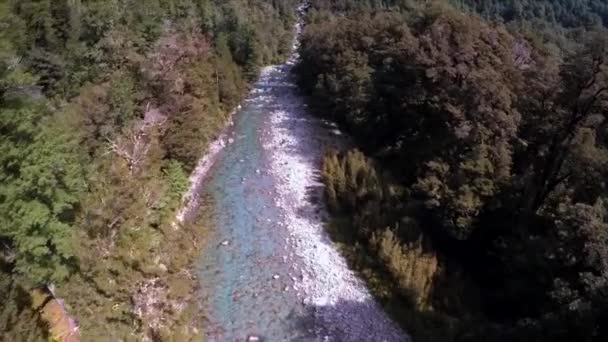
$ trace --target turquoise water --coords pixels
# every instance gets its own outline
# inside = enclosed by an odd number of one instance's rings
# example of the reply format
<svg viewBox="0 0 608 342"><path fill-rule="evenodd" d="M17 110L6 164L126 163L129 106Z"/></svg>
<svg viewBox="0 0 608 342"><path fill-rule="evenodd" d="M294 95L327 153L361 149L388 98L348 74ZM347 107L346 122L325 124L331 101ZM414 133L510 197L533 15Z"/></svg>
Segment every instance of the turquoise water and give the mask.
<svg viewBox="0 0 608 342"><path fill-rule="evenodd" d="M240 111L236 113L234 127L231 136L234 141L221 152L206 182L204 190L214 203L214 229L210 235L210 244L203 252L200 268L202 293L210 296L204 300L204 309L209 321L205 328L208 341L227 341L244 340L250 335L260 336L265 340L277 341L307 339L311 336L303 319L304 308L298 300L291 276L298 261L289 251L286 232L280 222L281 213L274 200L276 193L273 177L269 173L269 160L262 142L271 112L281 106L286 94L293 94L293 87L289 82L288 65L268 69L255 85Z"/></svg>

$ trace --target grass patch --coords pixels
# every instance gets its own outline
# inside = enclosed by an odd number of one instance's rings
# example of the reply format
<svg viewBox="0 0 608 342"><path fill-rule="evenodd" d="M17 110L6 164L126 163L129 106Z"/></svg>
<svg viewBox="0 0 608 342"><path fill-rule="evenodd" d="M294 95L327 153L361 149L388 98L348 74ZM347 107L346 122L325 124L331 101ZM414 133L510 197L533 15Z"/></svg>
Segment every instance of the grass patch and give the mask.
<svg viewBox="0 0 608 342"><path fill-rule="evenodd" d="M417 300L412 293L408 293L398 286L398 282L388 269L386 265L372 248L353 237L352 226L348 217L334 217L327 226L327 230L351 268L365 281L369 290L393 320L398 324L417 342L455 341L455 337L462 325L459 319L430 309L422 309L416 304Z"/></svg>

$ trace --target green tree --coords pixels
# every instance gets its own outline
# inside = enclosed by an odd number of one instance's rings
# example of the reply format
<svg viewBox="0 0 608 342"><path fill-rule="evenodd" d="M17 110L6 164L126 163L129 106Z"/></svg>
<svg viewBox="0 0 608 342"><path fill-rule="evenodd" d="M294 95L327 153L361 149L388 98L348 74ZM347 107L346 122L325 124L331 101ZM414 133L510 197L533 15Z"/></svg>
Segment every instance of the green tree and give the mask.
<svg viewBox="0 0 608 342"><path fill-rule="evenodd" d="M1 144L2 156L2 181L4 185L0 197L0 209L2 216L0 235L10 242L10 247L15 256L14 262L15 270L35 283L57 282L65 279L76 266L76 260L71 249L74 217L78 202L78 196L84 186L83 174L75 143L65 132L56 131L52 125L46 127L41 123L48 123L43 116L46 109L41 105L9 110L5 109L1 111L1 125L4 138Z"/></svg>

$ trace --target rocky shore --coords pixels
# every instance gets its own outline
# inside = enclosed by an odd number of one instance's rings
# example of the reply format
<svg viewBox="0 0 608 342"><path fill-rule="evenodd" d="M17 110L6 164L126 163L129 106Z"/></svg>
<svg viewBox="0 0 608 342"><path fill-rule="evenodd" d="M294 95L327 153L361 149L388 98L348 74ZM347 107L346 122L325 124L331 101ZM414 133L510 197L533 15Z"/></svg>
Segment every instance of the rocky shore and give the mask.
<svg viewBox="0 0 608 342"><path fill-rule="evenodd" d="M319 178L320 160L326 147L340 143L340 133L334 126L312 117L306 113L306 106L293 87L285 87L277 101L279 105L277 110L271 113L265 138L265 146L270 158L270 172L276 179L277 196L276 204L282 211L282 226L289 231L288 250L301 260L300 268L292 279L303 304L311 309L314 318L315 334L320 340L331 341L408 341L409 337L392 322L372 297L362 281L349 268L345 260L324 230L327 215L321 202L323 186ZM289 72L289 66L269 67L264 73Z"/></svg>

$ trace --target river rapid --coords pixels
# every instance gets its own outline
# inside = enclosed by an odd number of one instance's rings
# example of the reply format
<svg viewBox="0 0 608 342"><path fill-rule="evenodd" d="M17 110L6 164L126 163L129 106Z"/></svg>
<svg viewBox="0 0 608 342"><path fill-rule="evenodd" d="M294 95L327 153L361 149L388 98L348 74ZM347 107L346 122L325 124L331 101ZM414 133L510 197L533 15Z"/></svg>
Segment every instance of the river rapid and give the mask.
<svg viewBox="0 0 608 342"><path fill-rule="evenodd" d="M327 148L343 146L345 142L336 126L308 114L303 97L297 91L291 71L298 58L297 43L301 23L296 26L296 40L291 58L284 64L265 67L241 108L234 114L234 124L222 137L222 149L214 159L213 165L205 164L208 172L200 192L212 201L214 209L208 247L204 249L198 266L201 290L205 296L202 307L207 318L205 332L207 341L245 341L257 338L262 341L408 341L408 336L391 321L371 296L364 284L350 269L323 229L327 218L322 201L322 185L319 179L320 158Z"/></svg>

